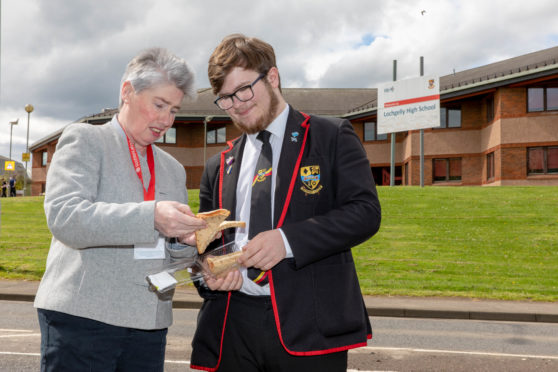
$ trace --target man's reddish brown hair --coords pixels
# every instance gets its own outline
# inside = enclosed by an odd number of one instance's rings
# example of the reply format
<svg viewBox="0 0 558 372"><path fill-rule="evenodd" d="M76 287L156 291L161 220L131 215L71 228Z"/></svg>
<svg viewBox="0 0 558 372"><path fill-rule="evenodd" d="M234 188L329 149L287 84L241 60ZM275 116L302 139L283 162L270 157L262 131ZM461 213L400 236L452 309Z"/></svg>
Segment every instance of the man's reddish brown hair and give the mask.
<svg viewBox="0 0 558 372"><path fill-rule="evenodd" d="M226 76L233 68L238 67L256 71L260 73L267 73L272 67L276 67L276 60L274 51L271 45L259 39L250 37L240 34L232 34L223 39L213 52L209 59L208 70L208 77L214 94L218 94L222 87Z"/></svg>

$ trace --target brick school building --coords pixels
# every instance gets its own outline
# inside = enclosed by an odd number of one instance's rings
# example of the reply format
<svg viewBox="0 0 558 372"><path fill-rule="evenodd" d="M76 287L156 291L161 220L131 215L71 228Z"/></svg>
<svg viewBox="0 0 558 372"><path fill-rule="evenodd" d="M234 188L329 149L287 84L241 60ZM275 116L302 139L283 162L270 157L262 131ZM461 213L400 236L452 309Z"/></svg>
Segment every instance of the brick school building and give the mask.
<svg viewBox="0 0 558 372"><path fill-rule="evenodd" d="M491 186L514 185L558 185L558 46L502 61L440 77L441 128L424 129L424 185L474 185ZM377 116L377 89L282 88L284 97L295 109L311 114L346 118L352 123L368 155L371 170L378 185L390 185L390 134L379 135L376 130ZM176 116L175 123L157 145L173 155L183 164L187 173L187 188L198 189L205 160L222 149L227 142L241 135L226 114L213 104L215 98L210 88L199 90L197 100L186 105ZM420 185L420 143L419 130L396 133L394 180L397 185ZM32 160L32 195L38 195L45 191L46 174L62 129L30 145ZM77 120L93 124L106 123L118 109L106 109L100 113Z"/></svg>

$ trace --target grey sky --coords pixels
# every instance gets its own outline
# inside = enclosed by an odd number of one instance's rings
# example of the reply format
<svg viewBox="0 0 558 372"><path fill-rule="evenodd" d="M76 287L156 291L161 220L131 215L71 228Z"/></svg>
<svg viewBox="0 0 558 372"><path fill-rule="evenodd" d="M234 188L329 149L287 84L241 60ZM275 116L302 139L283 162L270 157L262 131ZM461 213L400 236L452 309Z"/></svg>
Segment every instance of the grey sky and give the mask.
<svg viewBox="0 0 558 372"><path fill-rule="evenodd" d="M153 46L165 47L187 60L195 71L197 88L209 87L206 74L207 60L212 50L224 36L236 32L259 37L271 43L275 49L284 87L340 87L369 88L392 79L392 60L398 59L398 79L418 76L420 55L425 57L425 73L443 75L558 45L558 14L554 1L468 0L450 1L374 0L262 0L208 1L182 0L1 0L0 155L9 156L10 121L19 117L19 126L14 126L12 155L19 162L25 147L27 123L26 103L32 103L36 109L31 115L30 144L81 117L99 112L104 108L118 106L118 84L126 64L141 49Z"/></svg>

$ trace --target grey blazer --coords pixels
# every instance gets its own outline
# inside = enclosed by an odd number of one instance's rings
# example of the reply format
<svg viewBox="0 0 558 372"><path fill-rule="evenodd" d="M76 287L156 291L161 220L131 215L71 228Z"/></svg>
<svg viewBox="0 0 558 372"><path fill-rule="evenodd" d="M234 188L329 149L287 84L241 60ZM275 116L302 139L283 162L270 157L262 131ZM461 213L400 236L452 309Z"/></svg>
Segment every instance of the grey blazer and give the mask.
<svg viewBox="0 0 558 372"><path fill-rule="evenodd" d="M159 269L170 260L168 251L165 259L147 260L134 259L134 243L155 242L159 235L154 226L154 213L155 201L143 201L143 190L132 165L126 138L115 117L107 124L96 126L88 124L73 124L67 127L60 138L48 172L45 202L45 211L49 228L53 236L47 259L46 269L35 299L35 307L92 319L116 326L143 329L160 329L168 327L172 322L172 297L160 298L148 289L145 277L148 272ZM184 167L167 153L153 146L155 163L156 184L155 199L187 203L186 177ZM147 166L142 171L144 176L149 173Z"/></svg>

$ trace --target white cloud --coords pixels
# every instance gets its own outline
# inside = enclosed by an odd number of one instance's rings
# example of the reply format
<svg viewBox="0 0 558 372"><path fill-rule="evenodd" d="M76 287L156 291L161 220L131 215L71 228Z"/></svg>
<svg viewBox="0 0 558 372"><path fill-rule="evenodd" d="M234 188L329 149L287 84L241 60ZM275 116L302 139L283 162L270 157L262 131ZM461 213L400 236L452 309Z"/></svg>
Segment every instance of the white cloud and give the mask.
<svg viewBox="0 0 558 372"><path fill-rule="evenodd" d="M236 32L262 38L274 46L284 87L373 87L392 78L392 60L398 60L398 78L418 76L419 56L425 57L425 73L443 75L554 46L558 43L558 15L553 1L535 0L515 6L508 1L460 0L381 0L307 0L261 1L245 0L229 1L139 0L131 2L122 0L6 0L1 2L2 18L0 97L0 154L7 156L9 149L9 120L16 116L26 124L24 105L31 102L36 109L31 118L30 143L83 116L99 112L104 108L117 106L119 82L126 64L139 50L153 46L162 46L187 59L196 72L198 88L207 87L207 60L213 49L225 35ZM26 125L14 127L14 144L24 145Z"/></svg>

